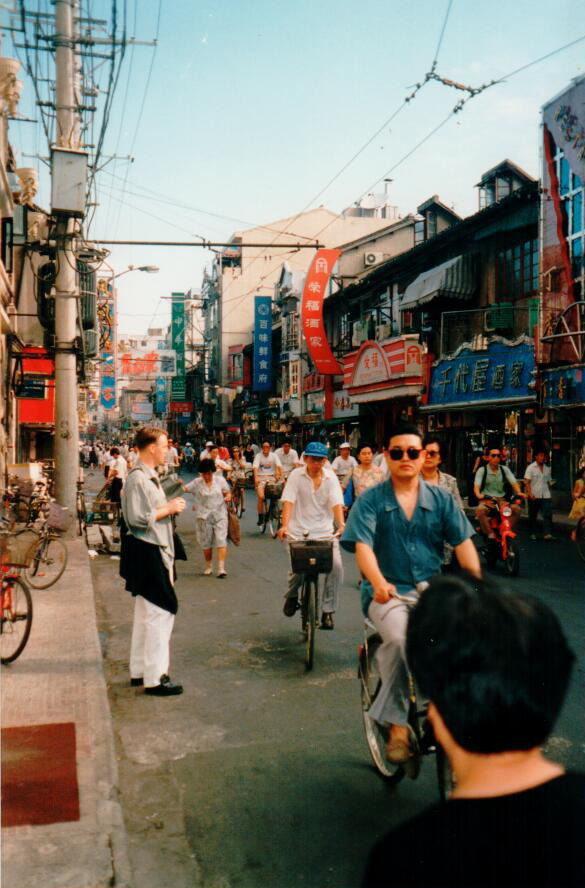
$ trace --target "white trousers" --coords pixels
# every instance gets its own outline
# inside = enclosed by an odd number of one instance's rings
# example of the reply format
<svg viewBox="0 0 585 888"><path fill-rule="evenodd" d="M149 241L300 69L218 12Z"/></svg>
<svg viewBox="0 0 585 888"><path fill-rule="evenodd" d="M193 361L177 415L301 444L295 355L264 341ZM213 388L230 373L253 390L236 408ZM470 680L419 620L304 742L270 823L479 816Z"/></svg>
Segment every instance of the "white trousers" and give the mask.
<svg viewBox="0 0 585 888"><path fill-rule="evenodd" d="M131 642L130 661L130 672L131 678L144 678L144 687L154 687L160 684L161 676L169 674L170 640L174 622L174 615L150 602L141 596L135 596L134 617Z"/></svg>

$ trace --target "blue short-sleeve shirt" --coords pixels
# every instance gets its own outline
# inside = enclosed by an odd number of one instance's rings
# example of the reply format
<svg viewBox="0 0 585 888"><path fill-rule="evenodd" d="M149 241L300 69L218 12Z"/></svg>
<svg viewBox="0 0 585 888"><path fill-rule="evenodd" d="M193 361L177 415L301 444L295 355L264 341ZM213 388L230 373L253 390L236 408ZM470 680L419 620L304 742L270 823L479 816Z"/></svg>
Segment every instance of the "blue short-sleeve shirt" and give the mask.
<svg viewBox="0 0 585 888"><path fill-rule="evenodd" d="M386 481L368 490L359 497L351 510L341 542L341 547L353 553L357 542L365 543L373 549L382 573L387 580L395 585L399 593L405 594L421 582L440 572L443 559L445 541L455 548L474 534L473 528L451 494L435 485L429 485L420 478L418 500L412 518L408 521L396 498L391 480ZM371 585L365 578L362 583L362 608L366 615L373 596Z"/></svg>

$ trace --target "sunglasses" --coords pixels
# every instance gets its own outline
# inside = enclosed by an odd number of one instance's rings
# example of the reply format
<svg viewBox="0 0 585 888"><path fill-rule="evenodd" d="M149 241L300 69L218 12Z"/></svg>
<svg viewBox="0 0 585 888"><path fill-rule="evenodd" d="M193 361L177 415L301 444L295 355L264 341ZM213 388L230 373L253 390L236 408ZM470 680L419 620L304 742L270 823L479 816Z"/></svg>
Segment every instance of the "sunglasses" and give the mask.
<svg viewBox="0 0 585 888"><path fill-rule="evenodd" d="M429 456L439 456L440 454L440 450L434 449L426 449L426 454Z"/></svg>
<svg viewBox="0 0 585 888"><path fill-rule="evenodd" d="M422 449L411 447L405 449L396 447L388 451L391 460L398 461L402 459L405 454L407 455L409 460L414 460L418 459L422 451Z"/></svg>
<svg viewBox="0 0 585 888"><path fill-rule="evenodd" d="M501 456L501 454L499 453L490 453L490 458L500 458Z"/></svg>

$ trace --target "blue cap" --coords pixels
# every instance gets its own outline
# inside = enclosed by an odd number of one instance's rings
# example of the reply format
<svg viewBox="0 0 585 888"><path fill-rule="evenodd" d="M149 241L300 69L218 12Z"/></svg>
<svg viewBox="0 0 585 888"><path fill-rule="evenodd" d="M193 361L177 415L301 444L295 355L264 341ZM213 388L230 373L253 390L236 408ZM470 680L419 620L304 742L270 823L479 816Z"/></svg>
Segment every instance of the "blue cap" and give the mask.
<svg viewBox="0 0 585 888"><path fill-rule="evenodd" d="M305 452L305 456L309 456L317 458L327 458L327 449L325 445L319 442L310 442L307 446Z"/></svg>

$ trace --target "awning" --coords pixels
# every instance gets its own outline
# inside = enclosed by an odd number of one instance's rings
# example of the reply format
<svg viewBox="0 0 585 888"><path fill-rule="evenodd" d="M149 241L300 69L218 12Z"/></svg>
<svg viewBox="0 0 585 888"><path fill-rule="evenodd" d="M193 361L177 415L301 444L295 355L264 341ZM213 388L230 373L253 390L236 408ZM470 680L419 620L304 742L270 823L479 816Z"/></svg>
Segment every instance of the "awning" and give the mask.
<svg viewBox="0 0 585 888"><path fill-rule="evenodd" d="M402 298L400 309L411 309L429 302L438 297L466 300L470 299L475 293L476 285L471 256L466 255L453 258L421 274L408 286Z"/></svg>

